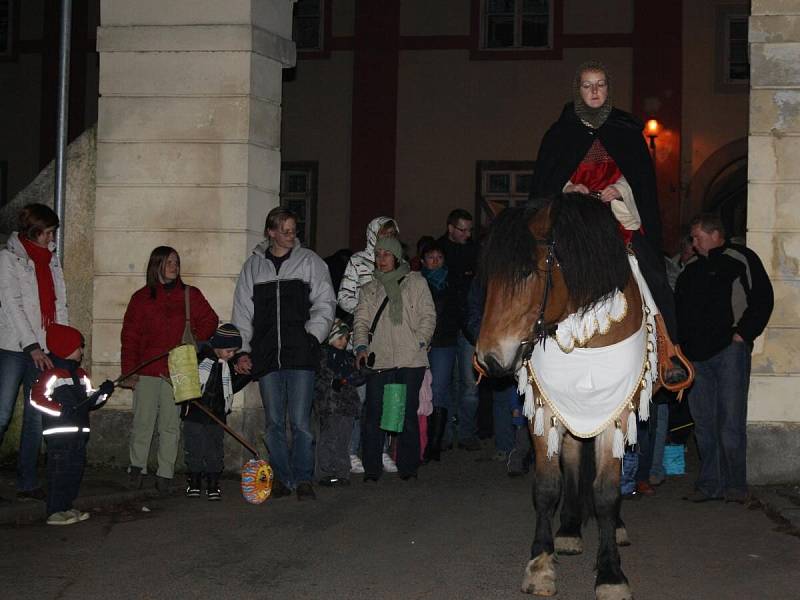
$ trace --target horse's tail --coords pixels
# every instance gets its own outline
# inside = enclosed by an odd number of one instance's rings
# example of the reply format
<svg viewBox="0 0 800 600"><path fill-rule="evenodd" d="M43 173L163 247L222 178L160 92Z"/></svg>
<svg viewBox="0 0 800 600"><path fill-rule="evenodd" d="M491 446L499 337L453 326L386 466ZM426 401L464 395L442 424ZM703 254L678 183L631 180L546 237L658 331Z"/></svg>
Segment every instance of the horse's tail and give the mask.
<svg viewBox="0 0 800 600"><path fill-rule="evenodd" d="M595 452L595 439L591 438L584 441L581 447L581 453L579 475L579 495L581 502L583 512L582 517L584 523L595 516L594 492L593 485L596 475Z"/></svg>

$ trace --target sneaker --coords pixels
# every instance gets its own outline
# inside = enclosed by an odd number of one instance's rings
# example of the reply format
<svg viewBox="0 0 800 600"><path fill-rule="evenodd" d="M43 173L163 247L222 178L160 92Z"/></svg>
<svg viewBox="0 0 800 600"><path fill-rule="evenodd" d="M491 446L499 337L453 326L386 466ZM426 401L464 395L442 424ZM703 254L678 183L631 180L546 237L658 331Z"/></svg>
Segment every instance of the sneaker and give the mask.
<svg viewBox="0 0 800 600"><path fill-rule="evenodd" d="M214 486L209 486L206 492L207 494L207 500L212 501L221 501L221 491L218 485Z"/></svg>
<svg viewBox="0 0 800 600"><path fill-rule="evenodd" d="M78 521L82 522L88 520L91 516L89 512L84 512L77 509L72 509L69 511L77 517Z"/></svg>
<svg viewBox="0 0 800 600"><path fill-rule="evenodd" d="M392 459L387 453L383 453L382 457L383 469L384 472L392 473L396 473L398 471L397 467L395 463Z"/></svg>
<svg viewBox="0 0 800 600"><path fill-rule="evenodd" d="M289 488L279 480L275 479L272 486L270 497L273 498L279 498L288 496L292 494L292 490Z"/></svg>
<svg viewBox="0 0 800 600"><path fill-rule="evenodd" d="M171 485L172 479L159 476L156 477L155 487L161 497L165 497L170 495L171 491Z"/></svg>
<svg viewBox="0 0 800 600"><path fill-rule="evenodd" d="M636 484L636 492L644 496L653 496L656 494L656 490L646 481L638 481Z"/></svg>
<svg viewBox="0 0 800 600"><path fill-rule="evenodd" d="M316 496L311 483L309 482L300 482L297 486L296 492L298 501L307 500L315 500Z"/></svg>
<svg viewBox="0 0 800 600"><path fill-rule="evenodd" d="M77 523L79 521L79 517L75 513L71 511L67 511L57 512L50 515L47 519L46 524L49 525L69 525Z"/></svg>
<svg viewBox="0 0 800 600"><path fill-rule="evenodd" d="M354 454L350 454L350 461L351 467L350 472L354 474L364 474L364 468L362 462L358 456Z"/></svg>
<svg viewBox="0 0 800 600"><path fill-rule="evenodd" d="M45 491L40 487L38 487L31 490L17 491L16 496L17 500L21 501L30 500L37 500L42 501L46 500L47 496Z"/></svg>
<svg viewBox="0 0 800 600"><path fill-rule="evenodd" d="M185 492L185 496L189 498L199 498L201 494L202 479L200 473L190 473L187 479L187 484Z"/></svg>

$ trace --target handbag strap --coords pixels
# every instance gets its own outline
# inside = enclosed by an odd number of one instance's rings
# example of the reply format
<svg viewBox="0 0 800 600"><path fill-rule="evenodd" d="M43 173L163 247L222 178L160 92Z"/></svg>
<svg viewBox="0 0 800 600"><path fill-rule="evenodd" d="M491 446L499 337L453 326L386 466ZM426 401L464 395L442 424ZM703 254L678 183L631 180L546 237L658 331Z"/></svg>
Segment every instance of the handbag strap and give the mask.
<svg viewBox="0 0 800 600"><path fill-rule="evenodd" d="M368 332L368 343L371 343L378 323L380 318L388 303L389 299L388 294L384 299L377 311L370 328ZM405 275L398 280L398 287L405 278Z"/></svg>
<svg viewBox="0 0 800 600"><path fill-rule="evenodd" d="M187 284L184 288L184 298L185 302L184 303L185 307L184 311L185 315L185 321L188 326L190 323L190 306L189 291L189 287Z"/></svg>

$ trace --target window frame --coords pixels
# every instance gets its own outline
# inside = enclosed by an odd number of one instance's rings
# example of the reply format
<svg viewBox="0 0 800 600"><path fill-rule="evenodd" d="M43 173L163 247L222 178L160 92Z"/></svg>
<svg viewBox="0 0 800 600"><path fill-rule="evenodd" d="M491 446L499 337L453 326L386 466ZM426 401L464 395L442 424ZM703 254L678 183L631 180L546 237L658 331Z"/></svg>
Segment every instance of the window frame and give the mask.
<svg viewBox="0 0 800 600"><path fill-rule="evenodd" d="M494 211L490 202L501 203L507 198L508 202L504 208L518 206L528 200L530 192L514 193L514 182L519 175L528 175L532 177L535 169L535 161L513 161L479 160L476 164L475 197L475 213L477 221L476 226L480 232L484 227L488 227L500 211ZM488 176L493 174L510 174L512 178L511 192L505 194L488 192L487 186Z"/></svg>
<svg viewBox="0 0 800 600"><path fill-rule="evenodd" d="M718 6L716 12L715 84L715 90L719 93L749 93L750 81L749 73L747 79L730 79L730 24L734 21L743 20L749 26L749 10L746 4L739 5L730 5ZM750 64L748 45L748 65Z"/></svg>
<svg viewBox="0 0 800 600"><path fill-rule="evenodd" d="M285 173L294 172L304 172L308 177L308 190L301 196L308 204L304 215L297 215L305 222L304 233L302 239L304 247L314 250L316 246L317 212L318 198L318 161L286 161L281 163L281 169L279 203L281 207L292 208L287 204L291 200L297 200L299 196L284 191L284 181Z"/></svg>
<svg viewBox="0 0 800 600"><path fill-rule="evenodd" d="M319 33L320 41L320 48L314 48L302 49L296 46L297 58L305 60L308 59L326 59L330 57L331 51L332 25L332 4L333 0L319 0L320 4L320 29ZM294 39L295 18L293 13L292 25L293 37Z"/></svg>
<svg viewBox="0 0 800 600"><path fill-rule="evenodd" d="M19 0L6 0L9 11L8 24L8 39L9 47L6 51L0 50L0 62L14 62L18 60L19 42L20 8Z"/></svg>
<svg viewBox="0 0 800 600"><path fill-rule="evenodd" d="M550 0L549 23L549 47L527 47L517 46L506 48L486 48L487 10L487 0L472 0L471 39L471 59L476 60L561 60L563 53L563 0ZM523 0L515 0L514 26L515 32L515 40L521 34L522 13L521 9Z"/></svg>

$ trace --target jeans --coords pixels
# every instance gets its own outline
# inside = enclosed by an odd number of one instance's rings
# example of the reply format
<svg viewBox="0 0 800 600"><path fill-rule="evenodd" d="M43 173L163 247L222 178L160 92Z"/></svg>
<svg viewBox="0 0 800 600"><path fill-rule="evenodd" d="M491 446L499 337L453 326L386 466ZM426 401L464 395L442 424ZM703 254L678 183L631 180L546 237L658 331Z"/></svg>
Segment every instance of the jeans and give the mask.
<svg viewBox="0 0 800 600"><path fill-rule="evenodd" d="M669 404L665 402L653 407L651 419L655 418L655 434L651 436L652 452L652 462L650 470L650 477L657 479L663 479L666 475L663 463L664 455L664 450L669 423Z"/></svg>
<svg viewBox="0 0 800 600"><path fill-rule="evenodd" d="M38 488L37 465L42 435L42 422L41 413L30 405L29 399L31 387L38 377L39 372L29 354L25 352L16 352L0 349L0 442L1 444L12 417L20 385L22 383L24 397L22 427L17 468L17 491L29 491Z"/></svg>
<svg viewBox="0 0 800 600"><path fill-rule="evenodd" d="M458 346L447 346L445 347L432 347L428 354L432 379L432 392L433 398L432 402L434 407L450 410L450 391L453 369L458 351Z"/></svg>
<svg viewBox="0 0 800 600"><path fill-rule="evenodd" d="M266 417L266 444L269 452L270 462L277 479L290 489L295 489L298 483L312 481L314 466L314 439L312 431L311 418L315 371L295 369L282 369L270 373L259 380L259 386ZM290 451L286 433L286 421L288 415L292 438L292 446Z"/></svg>
<svg viewBox="0 0 800 600"><path fill-rule="evenodd" d="M477 438L477 425L476 416L479 400L478 388L475 373L472 364L472 358L476 348L459 332L457 343L457 365L459 385L458 422L459 426L458 437L463 441Z"/></svg>
<svg viewBox="0 0 800 600"><path fill-rule="evenodd" d="M349 450L349 455L358 455L361 444L361 432L363 420L364 406L366 395L366 383L356 388L361 404L361 409L359 412L359 416L355 417L352 427Z"/></svg>
<svg viewBox="0 0 800 600"><path fill-rule="evenodd" d="M51 515L56 512L61 512L72 509L74 501L78 495L86 460L86 448L87 436L78 434L66 435L57 435L48 436L47 445L47 514Z"/></svg>
<svg viewBox="0 0 800 600"><path fill-rule="evenodd" d="M400 475L415 475L420 462L420 447L418 410L419 406L419 393L425 370L425 367L391 369L374 373L367 378L367 386L365 424L363 440L363 462L366 476L377 478L382 474L382 451L384 432L379 428L383 409L383 389L385 384L406 384L406 398L403 431L397 435L397 467Z"/></svg>
<svg viewBox="0 0 800 600"><path fill-rule="evenodd" d="M751 361L750 348L743 342L734 342L708 360L693 362L696 372L694 384L689 394L689 405L695 424L695 434L701 461L699 476L695 484L696 490L710 497L720 497L729 493L736 495L747 493L746 470L747 436L746 432L748 391Z"/></svg>
<svg viewBox="0 0 800 600"><path fill-rule="evenodd" d="M493 416L495 443L495 447L497 451L509 453L513 448L515 440L514 426L512 420L512 408L518 397L516 382L512 381L502 387L498 386L493 392Z"/></svg>

